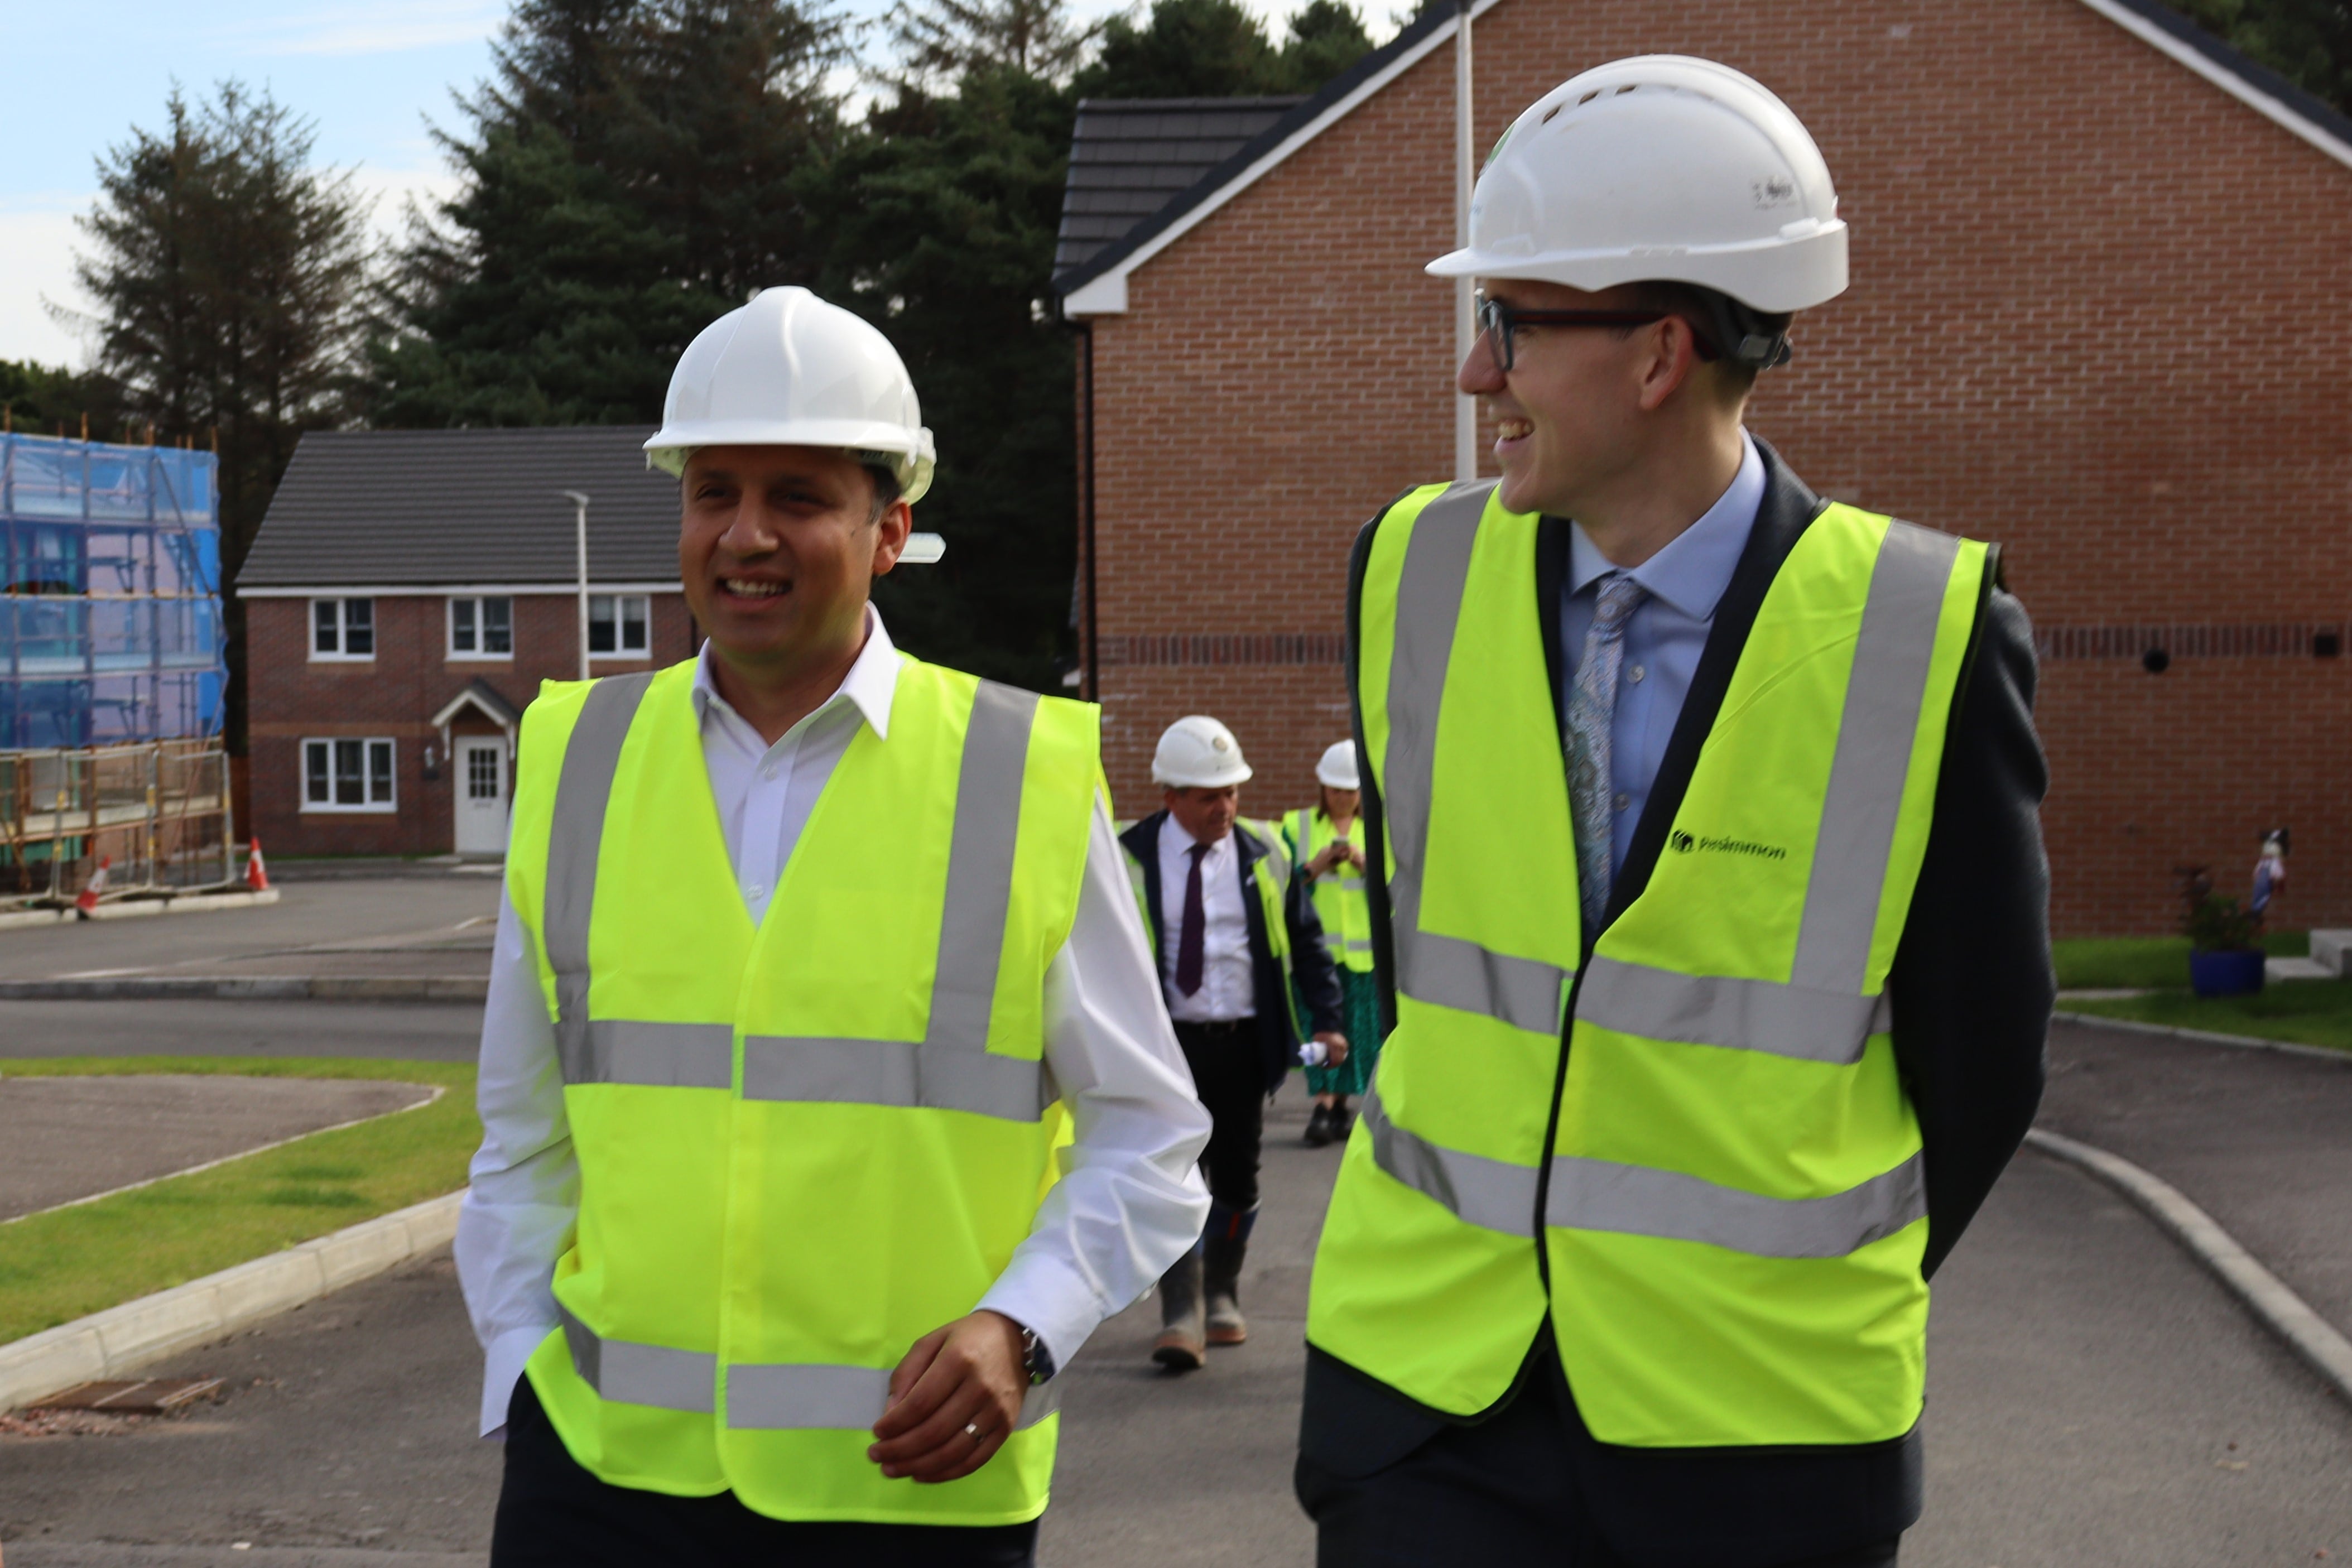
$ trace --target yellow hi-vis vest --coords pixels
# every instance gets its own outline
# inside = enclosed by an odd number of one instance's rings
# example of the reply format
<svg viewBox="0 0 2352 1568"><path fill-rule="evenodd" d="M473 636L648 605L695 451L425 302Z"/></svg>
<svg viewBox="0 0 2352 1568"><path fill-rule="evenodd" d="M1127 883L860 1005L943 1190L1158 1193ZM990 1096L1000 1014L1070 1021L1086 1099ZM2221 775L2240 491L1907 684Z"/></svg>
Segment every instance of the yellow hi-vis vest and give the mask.
<svg viewBox="0 0 2352 1568"><path fill-rule="evenodd" d="M532 1356L527 1372L572 1456L605 1482L679 1496L733 1493L772 1518L973 1525L1027 1521L1045 1508L1056 1433L1052 1384L1032 1392L1017 1432L976 1474L940 1486L889 1479L865 1456L892 1370L919 1337L972 1310L1033 1225L1063 1112L1043 1055L1043 979L1074 923L1099 769L1096 710L902 660L885 739L861 725L816 802L761 925L753 926L733 875L708 779L691 694L693 667L545 687L523 724L508 886L538 953L580 1171L579 1218L552 1284L562 1322Z"/></svg>
<svg viewBox="0 0 2352 1568"><path fill-rule="evenodd" d="M1344 865L1310 882L1311 894L1324 933L1325 944L1337 965L1363 974L1374 969L1369 908L1363 872ZM1288 813L1284 820L1284 838L1294 867L1302 868L1329 845L1341 839L1361 850L1363 840L1362 816L1352 819L1348 835L1339 836L1328 816L1318 807L1303 807Z"/></svg>
<svg viewBox="0 0 2352 1568"><path fill-rule="evenodd" d="M1646 1447L1864 1444L1902 1436L1921 1411L1927 1290L1919 1270L1926 1232L1920 1134L1891 1049L1883 991L1925 850L1950 708L1986 585L1985 546L1834 504L1811 522L1769 588L1651 879L1601 937L1581 975L1576 853L1535 590L1536 517L1504 510L1488 483L1412 491L1378 521L1360 585L1358 698L1382 805L1398 1016L1343 1162L1312 1279L1307 1337L1327 1352L1425 1405L1466 1416L1504 1396L1547 1319L1584 1421L1602 1442Z"/></svg>

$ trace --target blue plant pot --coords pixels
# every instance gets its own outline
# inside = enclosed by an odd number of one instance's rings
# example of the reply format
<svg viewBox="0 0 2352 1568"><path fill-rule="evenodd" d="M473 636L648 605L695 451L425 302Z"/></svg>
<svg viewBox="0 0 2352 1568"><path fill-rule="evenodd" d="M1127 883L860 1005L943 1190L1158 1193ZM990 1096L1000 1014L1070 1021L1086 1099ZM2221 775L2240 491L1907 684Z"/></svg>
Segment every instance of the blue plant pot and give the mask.
<svg viewBox="0 0 2352 1568"><path fill-rule="evenodd" d="M2250 994L2261 992L2264 985L2266 954L2261 951L2191 951L2189 956L2191 987L2196 995L2207 998Z"/></svg>

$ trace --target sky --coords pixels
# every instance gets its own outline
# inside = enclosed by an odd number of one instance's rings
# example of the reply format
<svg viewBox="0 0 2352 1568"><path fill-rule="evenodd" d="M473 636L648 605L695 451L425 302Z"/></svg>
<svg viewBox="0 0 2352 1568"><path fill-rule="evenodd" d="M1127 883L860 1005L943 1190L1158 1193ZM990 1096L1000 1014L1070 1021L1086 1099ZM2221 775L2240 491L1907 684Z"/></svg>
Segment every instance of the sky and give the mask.
<svg viewBox="0 0 2352 1568"><path fill-rule="evenodd" d="M161 129L165 100L175 81L192 99L208 97L215 82L234 76L316 122L318 160L352 172L356 187L372 198L378 232L395 233L405 201L447 195L455 184L429 136L428 122L458 126L450 94L469 89L489 71L489 43L508 8L504 0L216 0L201 6L176 0L111 0L98 25L79 5L10 3L0 6L0 59L9 60L11 155L0 161L0 359L87 366L87 336L52 312L88 305L72 280L78 216L88 210L96 192L95 161L136 127ZM1244 0L1269 22L1286 17L1304 0ZM1120 9L1118 0L1074 0L1073 10L1087 18ZM889 0L843 0L852 16L878 18ZM1360 6L1379 36L1390 31L1382 5Z"/></svg>

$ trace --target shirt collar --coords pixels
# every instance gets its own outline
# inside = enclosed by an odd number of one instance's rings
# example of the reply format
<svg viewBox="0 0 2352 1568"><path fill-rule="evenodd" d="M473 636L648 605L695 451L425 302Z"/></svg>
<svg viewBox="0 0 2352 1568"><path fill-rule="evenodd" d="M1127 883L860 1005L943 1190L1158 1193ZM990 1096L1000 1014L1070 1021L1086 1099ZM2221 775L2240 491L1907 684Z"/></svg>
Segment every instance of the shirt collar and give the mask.
<svg viewBox="0 0 2352 1568"><path fill-rule="evenodd" d="M1766 473L1759 447L1742 428L1743 460L1728 488L1706 512L1629 575L1651 595L1693 620L1707 621L1730 583L1759 514L1766 486ZM1582 592L1605 573L1622 570L1609 562L1579 527L1572 525L1569 593Z"/></svg>
<svg viewBox="0 0 2352 1568"><path fill-rule="evenodd" d="M866 608L867 637L865 645L839 688L815 712L822 712L845 699L855 705L879 739L887 740L900 659L877 610L869 603ZM712 653L707 638L698 656L691 692L698 721L706 718L713 702L732 712L717 690L711 674Z"/></svg>

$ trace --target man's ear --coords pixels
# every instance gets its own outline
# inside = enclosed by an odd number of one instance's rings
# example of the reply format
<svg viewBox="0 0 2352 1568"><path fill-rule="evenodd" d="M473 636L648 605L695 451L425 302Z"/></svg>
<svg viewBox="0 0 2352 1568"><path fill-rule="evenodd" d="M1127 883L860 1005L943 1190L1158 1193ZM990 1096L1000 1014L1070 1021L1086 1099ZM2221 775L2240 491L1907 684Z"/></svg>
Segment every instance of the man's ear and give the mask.
<svg viewBox="0 0 2352 1568"><path fill-rule="evenodd" d="M891 501L875 521L875 538L872 573L876 577L886 575L892 570L905 548L911 531L911 507L901 498Z"/></svg>
<svg viewBox="0 0 2352 1568"><path fill-rule="evenodd" d="M1706 364L1698 354L1696 335L1687 320L1672 313L1654 324L1644 336L1651 347L1638 367L1637 400L1643 412L1654 412L1667 402Z"/></svg>

